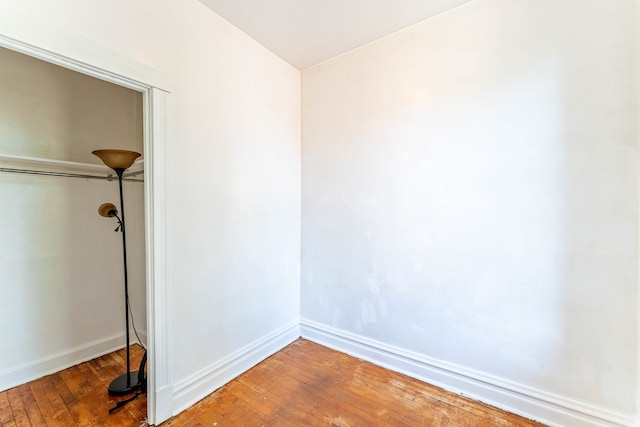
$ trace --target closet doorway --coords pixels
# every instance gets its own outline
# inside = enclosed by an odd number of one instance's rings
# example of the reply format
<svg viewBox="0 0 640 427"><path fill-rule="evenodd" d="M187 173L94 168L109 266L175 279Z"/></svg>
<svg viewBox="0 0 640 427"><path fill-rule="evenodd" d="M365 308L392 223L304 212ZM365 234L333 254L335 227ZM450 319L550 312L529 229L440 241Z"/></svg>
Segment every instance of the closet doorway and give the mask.
<svg viewBox="0 0 640 427"><path fill-rule="evenodd" d="M0 330L0 342L9 343L7 351L0 352L0 368L3 372L1 388L5 389L116 350L123 347L127 312L123 289L123 254L120 229L115 218L103 219L97 213L97 207L106 201L120 206L117 180L108 177L114 172L104 167L91 151L104 148L116 148L143 153L142 93L138 92L42 61L8 49L0 48L0 179L0 198L6 206L0 228L0 283L7 284L0 306L4 324L14 325ZM143 161L138 161L126 173L123 185L124 204L126 208L130 334L142 347L146 347L146 283L145 278ZM140 360L132 360L133 366L138 366Z"/></svg>
<svg viewBox="0 0 640 427"><path fill-rule="evenodd" d="M0 387L7 388L93 357L122 345L125 325L122 241L114 229L117 224L98 215L97 208L104 201L119 205L117 180L98 179L113 173L90 153L96 148L119 148L142 152L145 160L134 165L123 190L127 209L127 237L130 307L140 340L149 349L147 410L149 422L158 423L170 416L171 406L167 405L168 369L168 352L166 348L163 227L162 183L153 176L162 167L161 156L164 139L164 92L151 85L24 43L0 33L0 61L3 65L3 80L12 73L22 84L4 83L0 125L0 187L5 212L0 251L3 321L13 327L3 329L2 340L8 347L0 360ZM104 102L92 102L90 97L77 97L78 93L85 95L95 89ZM160 410L156 404L158 394L167 407ZM137 368L137 360L132 360L133 371ZM34 76L39 83L28 83ZM8 65L17 60L18 67Z"/></svg>

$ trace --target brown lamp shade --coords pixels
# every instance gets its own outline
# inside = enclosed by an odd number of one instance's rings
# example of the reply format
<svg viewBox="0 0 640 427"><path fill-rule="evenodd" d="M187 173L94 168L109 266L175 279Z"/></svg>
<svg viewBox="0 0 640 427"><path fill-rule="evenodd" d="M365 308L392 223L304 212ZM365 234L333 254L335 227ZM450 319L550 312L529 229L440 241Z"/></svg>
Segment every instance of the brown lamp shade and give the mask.
<svg viewBox="0 0 640 427"><path fill-rule="evenodd" d="M140 157L141 154L133 151L114 149L102 149L93 151L92 153L101 159L104 163L104 164L113 169L128 169L132 165L136 158Z"/></svg>
<svg viewBox="0 0 640 427"><path fill-rule="evenodd" d="M116 216L117 214L117 209L115 205L111 203L104 203L99 206L98 211L99 214L104 217L109 217L114 215L110 215L110 212L114 212Z"/></svg>

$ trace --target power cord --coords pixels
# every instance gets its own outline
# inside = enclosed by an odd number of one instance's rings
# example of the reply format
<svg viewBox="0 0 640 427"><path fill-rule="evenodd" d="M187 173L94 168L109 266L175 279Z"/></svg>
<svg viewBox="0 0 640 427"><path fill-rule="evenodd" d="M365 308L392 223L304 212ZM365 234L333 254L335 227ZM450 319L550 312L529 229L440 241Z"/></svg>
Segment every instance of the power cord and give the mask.
<svg viewBox="0 0 640 427"><path fill-rule="evenodd" d="M112 408L108 410L110 414L116 411L128 403L136 399L144 393L142 392L137 392L134 396L128 399L121 401L120 401Z"/></svg>
<svg viewBox="0 0 640 427"><path fill-rule="evenodd" d="M146 353L146 349L141 340L139 336L136 328L133 314L131 308L131 306L128 302L127 304L128 308L132 325L134 332L139 344L145 351Z"/></svg>

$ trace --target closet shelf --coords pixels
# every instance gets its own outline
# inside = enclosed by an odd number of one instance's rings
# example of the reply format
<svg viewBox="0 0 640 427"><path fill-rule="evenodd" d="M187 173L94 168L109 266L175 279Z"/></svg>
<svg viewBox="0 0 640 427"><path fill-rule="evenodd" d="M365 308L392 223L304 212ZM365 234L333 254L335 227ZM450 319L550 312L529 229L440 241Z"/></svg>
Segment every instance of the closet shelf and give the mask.
<svg viewBox="0 0 640 427"><path fill-rule="evenodd" d="M11 167L25 169L43 169L55 171L86 173L103 175L113 173L113 171L104 164L94 164L33 157L0 154L0 166L7 167ZM127 171L127 173L138 172L144 170L144 160L141 158L136 160L132 166Z"/></svg>
<svg viewBox="0 0 640 427"><path fill-rule="evenodd" d="M114 171L103 164L95 164L31 157L0 154L0 169L4 171L8 169L21 171L19 173L27 173L30 171L53 175L57 173L64 174L76 174L104 178L114 175ZM144 171L144 159L138 159L125 173L125 177L132 177L141 175ZM143 179L137 179L139 182Z"/></svg>

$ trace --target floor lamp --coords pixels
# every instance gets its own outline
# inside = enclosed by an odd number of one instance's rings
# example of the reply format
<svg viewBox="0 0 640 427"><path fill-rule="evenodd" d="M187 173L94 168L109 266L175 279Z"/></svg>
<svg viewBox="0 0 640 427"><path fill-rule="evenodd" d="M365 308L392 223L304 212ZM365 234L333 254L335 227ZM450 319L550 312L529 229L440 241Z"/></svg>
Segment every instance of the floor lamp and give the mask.
<svg viewBox="0 0 640 427"><path fill-rule="evenodd" d="M115 171L118 176L120 201L120 216L118 219L118 212L114 205L110 203L106 203L101 205L98 210L99 214L105 217L114 217L118 220L119 226L122 236L124 271L125 306L126 336L126 373L113 380L110 384L108 388L109 393L115 395L123 395L131 393L141 387L141 385L138 380L139 376L139 371L131 372L130 367L129 307L128 282L126 247L126 238L125 217L123 197L123 174L141 154L133 151L113 149L104 149L91 152L98 157L109 167Z"/></svg>

